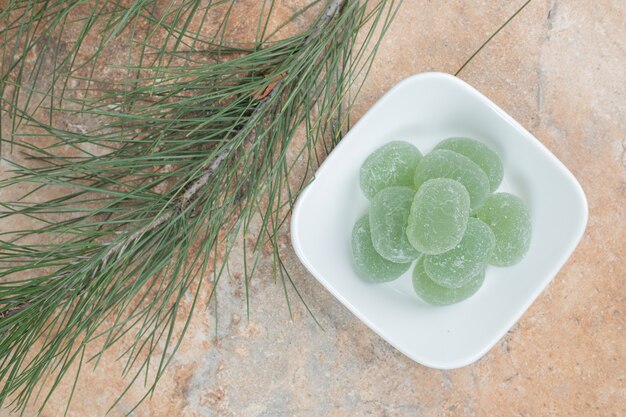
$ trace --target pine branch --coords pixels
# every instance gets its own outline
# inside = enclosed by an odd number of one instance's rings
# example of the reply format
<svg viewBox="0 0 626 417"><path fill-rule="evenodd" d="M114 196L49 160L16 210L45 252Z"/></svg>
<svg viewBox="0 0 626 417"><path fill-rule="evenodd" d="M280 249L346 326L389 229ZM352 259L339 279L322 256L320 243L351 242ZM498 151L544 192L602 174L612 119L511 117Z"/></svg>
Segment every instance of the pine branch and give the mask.
<svg viewBox="0 0 626 417"><path fill-rule="evenodd" d="M199 302L205 271L213 271L212 297L225 266L216 254L219 248L225 250L224 263L240 234L249 235L250 225L258 217L261 224L252 248L244 245L245 286L258 265L261 247L268 239L273 249L275 275L286 289L293 284L280 259L275 239L290 207L319 158L319 148L335 142L338 132L329 130L331 122L344 127L351 83L369 70L373 55L365 48L353 49L360 30L374 49L387 28L397 8L393 1L354 2L329 0L309 29L293 37L273 39L262 16L254 44L235 43L226 39L231 3L213 37L191 29L193 17L207 15L198 12L198 2L188 0L170 7L167 15L155 16L151 0L125 8L94 7L86 19L77 44L61 57L51 37L61 39L67 21L80 22L71 12L79 3L48 2L46 8L12 2L13 11L25 12L19 24L6 9L0 15L11 29L0 43L5 51L17 45L24 51L2 68L4 106L12 120L8 143L27 154L34 167L12 160L13 176L0 181L0 190L16 187L25 190L20 200L1 204L0 221L19 217L32 219L38 226L0 233L0 277L9 280L0 282L0 357L0 402L24 411L46 379L51 377L51 387L41 402L42 408L76 361L81 370L86 347L99 340L96 363L107 349L125 338L131 342L126 354L125 373L131 373L130 384L140 377L153 380L146 395L151 393L176 351L192 313L180 312L188 290L193 293L190 310ZM140 42L133 31L125 79L110 87L97 77L99 60L106 58L107 44L127 33L139 20L148 22L147 34ZM39 86L36 79L22 76L31 71L23 57L43 44L34 66L41 66L48 50L54 55L53 84ZM75 131L56 125L56 118L76 115L105 121L102 125ZM77 57L80 46L104 19L107 23L98 34L102 40L96 51L81 62ZM292 140L298 126L304 126L306 143L294 150ZM289 181L300 156L305 163L300 182ZM48 146L33 143L24 129L48 140ZM151 44L159 30L167 33L160 46ZM44 197L60 186L65 190L61 197ZM150 372L150 357L156 354L162 359ZM86 88L71 90L74 82L86 82ZM295 151L296 159L288 158L287 149ZM220 9L221 1L205 7Z"/></svg>
<svg viewBox="0 0 626 417"><path fill-rule="evenodd" d="M288 286L303 300L281 260L276 239L295 199L322 158L340 140L354 95L360 88L354 81L367 75L380 41L399 7L394 0L314 0L302 12L321 5L313 24L301 34L279 38L281 26L270 29L270 15L261 12L253 41L228 38L229 21L235 2L211 2L203 7L197 0L173 0L164 8L155 0L129 3L50 0L44 3L12 1L0 13L4 29L0 36L0 108L10 125L0 125L1 143L25 155L24 160L4 158L13 172L0 182L0 191L18 189L22 194L13 202L0 202L0 221L14 228L0 233L0 402L24 413L28 405L37 402L41 411L60 382L77 366L74 385L85 362L98 362L106 350L126 340L124 373L131 384L142 377L150 396L179 346L195 306L204 300L203 285L213 276L209 299L214 296L230 254L242 234L254 240L243 239L244 282L248 304L248 282L260 263L261 246L268 244L272 250L275 282L280 280L290 309ZM109 50L114 41L128 46L128 59L120 64ZM102 76L103 60L118 62L105 68L123 75L115 82ZM61 124L61 119L99 120L95 125ZM95 37L100 40L95 51L84 51L82 46ZM293 142L298 128L304 129L304 144ZM60 46L70 33L79 33L65 49ZM213 28L207 18L209 14L223 16ZM97 349L90 357L86 348Z"/></svg>

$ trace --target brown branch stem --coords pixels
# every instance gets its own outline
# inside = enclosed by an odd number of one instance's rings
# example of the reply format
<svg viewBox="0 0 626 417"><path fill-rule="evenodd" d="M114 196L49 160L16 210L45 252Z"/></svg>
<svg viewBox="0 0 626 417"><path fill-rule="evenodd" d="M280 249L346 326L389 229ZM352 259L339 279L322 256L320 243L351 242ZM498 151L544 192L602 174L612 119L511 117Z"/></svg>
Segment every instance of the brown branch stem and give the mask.
<svg viewBox="0 0 626 417"><path fill-rule="evenodd" d="M236 142L233 142L217 155L199 178L194 181L185 191L180 198L160 215L147 225L136 231L122 242L118 242L110 247L103 257L102 269L114 254L120 251L122 252L131 244L141 238L144 234L154 230L172 218L176 211L186 207L198 193L208 182L220 166L228 157L234 148ZM303 41L303 45L308 44L330 20L342 10L348 0L332 0L316 26L316 30ZM277 92L281 90L284 81L280 80L273 88L271 92L261 99L259 104L249 119L249 123L257 123L257 117L265 108ZM244 145L248 143L254 134L254 127L251 132L245 140Z"/></svg>
<svg viewBox="0 0 626 417"><path fill-rule="evenodd" d="M142 238L145 234L153 231L170 220L177 212L186 207L197 195L219 168L228 158L235 148L236 142L232 141L229 145L216 155L199 177L186 188L179 198L175 200L163 209L162 213L155 218L149 223L135 231L130 235L111 244L102 257L101 263L94 271L91 278L104 268L110 260L114 258L117 254L122 253L131 245ZM243 142L243 146L247 145L254 136L258 117L270 103L273 97L281 91L285 81L281 79L273 87L269 93L261 98L257 106L246 123L239 131L240 132L249 127L250 132ZM318 21L314 31L302 41L302 46L309 44L334 17L341 12L348 0L332 0ZM13 316L31 305L28 301L0 311L0 320Z"/></svg>
<svg viewBox="0 0 626 417"><path fill-rule="evenodd" d="M1 311L0 312L0 320L9 318L10 317L16 314L24 309L30 305L30 303L26 302L24 303L18 304L17 306L11 307L5 310Z"/></svg>

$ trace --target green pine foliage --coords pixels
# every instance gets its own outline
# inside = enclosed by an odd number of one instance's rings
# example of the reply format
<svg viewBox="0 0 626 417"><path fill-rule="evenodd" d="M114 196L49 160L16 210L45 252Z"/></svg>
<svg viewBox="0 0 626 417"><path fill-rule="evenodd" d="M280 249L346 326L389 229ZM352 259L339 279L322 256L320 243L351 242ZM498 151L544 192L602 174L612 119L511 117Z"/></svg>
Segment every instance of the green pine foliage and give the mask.
<svg viewBox="0 0 626 417"><path fill-rule="evenodd" d="M124 358L131 383L138 379L148 381L148 396L180 344L173 327L178 322L188 323L192 313L180 306L190 289L195 306L207 279L218 281L237 235L250 236L249 222L259 213L263 223L246 250L246 286L256 267L261 246L274 240L308 173L340 137L340 127L346 125L352 81L365 78L375 50L397 7L394 1L316 1L308 6L319 8L318 18L303 32L282 38L268 29L274 3L265 0L254 42L238 43L225 38L234 2L172 1L159 16L154 0L125 3L51 0L43 3L14 1L3 12L2 106L5 111L2 147L11 173L0 182L0 191L18 188L25 191L14 201L1 203L1 219L28 219L39 227L4 231L0 243L0 403L22 411L46 379L50 388L37 399L42 405L73 364L98 360L104 351L124 337L133 341ZM109 45L130 32L129 64L115 69L126 76L112 83L96 70ZM213 37L189 28L200 15L200 27L218 10L224 16ZM57 119L76 116L104 121L87 130L59 126ZM292 285L273 242L276 278L286 287ZM84 51L82 42L97 28L101 41L94 51ZM305 177L300 182L289 181L296 162L305 160ZM68 27L77 35L76 43L64 49L58 46ZM304 125L305 143L294 149L291 145L296 128ZM86 345L98 341L101 351L93 357L85 357ZM148 375L149 357L161 357L155 373ZM28 163L17 163L16 151L26 156ZM53 78L50 84L39 83L41 77ZM366 40L356 49L357 34ZM138 26L149 27L139 35ZM37 51L35 62L27 61Z"/></svg>
<svg viewBox="0 0 626 417"><path fill-rule="evenodd" d="M95 365L109 347L123 340L129 345L122 358L130 386L137 381L146 385L146 399L170 363L202 293L213 296L238 237L243 236L246 301L249 277L254 274L263 245L273 248L274 279L298 293L280 259L276 237L302 187L323 157L338 142L349 123L349 110L384 35L398 9L400 0L313 0L280 26L272 25L277 1L258 0L254 18L246 17L254 36L249 42L234 39L231 21L238 2L221 0L8 0L0 10L0 225L0 405L22 412L34 402L42 409L63 378L77 378L84 366ZM309 26L294 33L290 24L306 15ZM87 356L87 345L99 347L96 355ZM261 218L261 228L250 228L254 218ZM71 124L66 120L90 120L91 124ZM192 306L182 306L190 293Z"/></svg>

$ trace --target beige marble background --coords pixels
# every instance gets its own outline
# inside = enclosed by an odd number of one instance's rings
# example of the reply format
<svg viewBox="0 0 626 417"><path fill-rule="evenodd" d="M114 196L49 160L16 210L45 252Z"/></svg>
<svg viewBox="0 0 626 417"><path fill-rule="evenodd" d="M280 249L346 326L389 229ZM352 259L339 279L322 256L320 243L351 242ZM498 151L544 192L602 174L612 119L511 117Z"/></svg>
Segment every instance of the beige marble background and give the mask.
<svg viewBox="0 0 626 417"><path fill-rule="evenodd" d="M431 370L411 361L370 331L306 272L291 249L287 232L281 238L282 251L296 284L325 330L320 330L299 303L293 302L294 318L290 320L281 285L260 273L252 282L250 320L246 320L241 276L235 268L223 281L218 301L220 314L216 329L214 309L198 309L177 357L152 397L130 415L139 416L254 416L258 417L317 416L625 416L626 408L626 3L618 0L535 0L465 68L460 77L479 89L539 138L579 179L589 200L590 218L585 236L566 266L508 334L478 363L453 371ZM479 45L521 5L523 1L447 1L406 0L384 42L354 111L357 118L394 84L409 75L425 71L455 72ZM123 365L110 360L81 375L69 416L102 416L128 381L119 376ZM43 415L50 417L62 415L70 385L62 386ZM126 400L109 412L111 416L122 416L144 392L139 384L131 390ZM12 416L6 409L0 416Z"/></svg>

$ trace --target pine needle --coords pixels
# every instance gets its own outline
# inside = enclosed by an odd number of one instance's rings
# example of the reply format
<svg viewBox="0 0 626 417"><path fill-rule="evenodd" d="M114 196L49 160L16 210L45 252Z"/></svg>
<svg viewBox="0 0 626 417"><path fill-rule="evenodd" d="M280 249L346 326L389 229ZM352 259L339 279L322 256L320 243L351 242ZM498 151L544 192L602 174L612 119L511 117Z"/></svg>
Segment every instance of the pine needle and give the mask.
<svg viewBox="0 0 626 417"><path fill-rule="evenodd" d="M532 0L528 0L518 9L503 23L486 39L462 65L453 75L458 76L462 71L482 50L495 36L515 18L521 11L525 9Z"/></svg>

